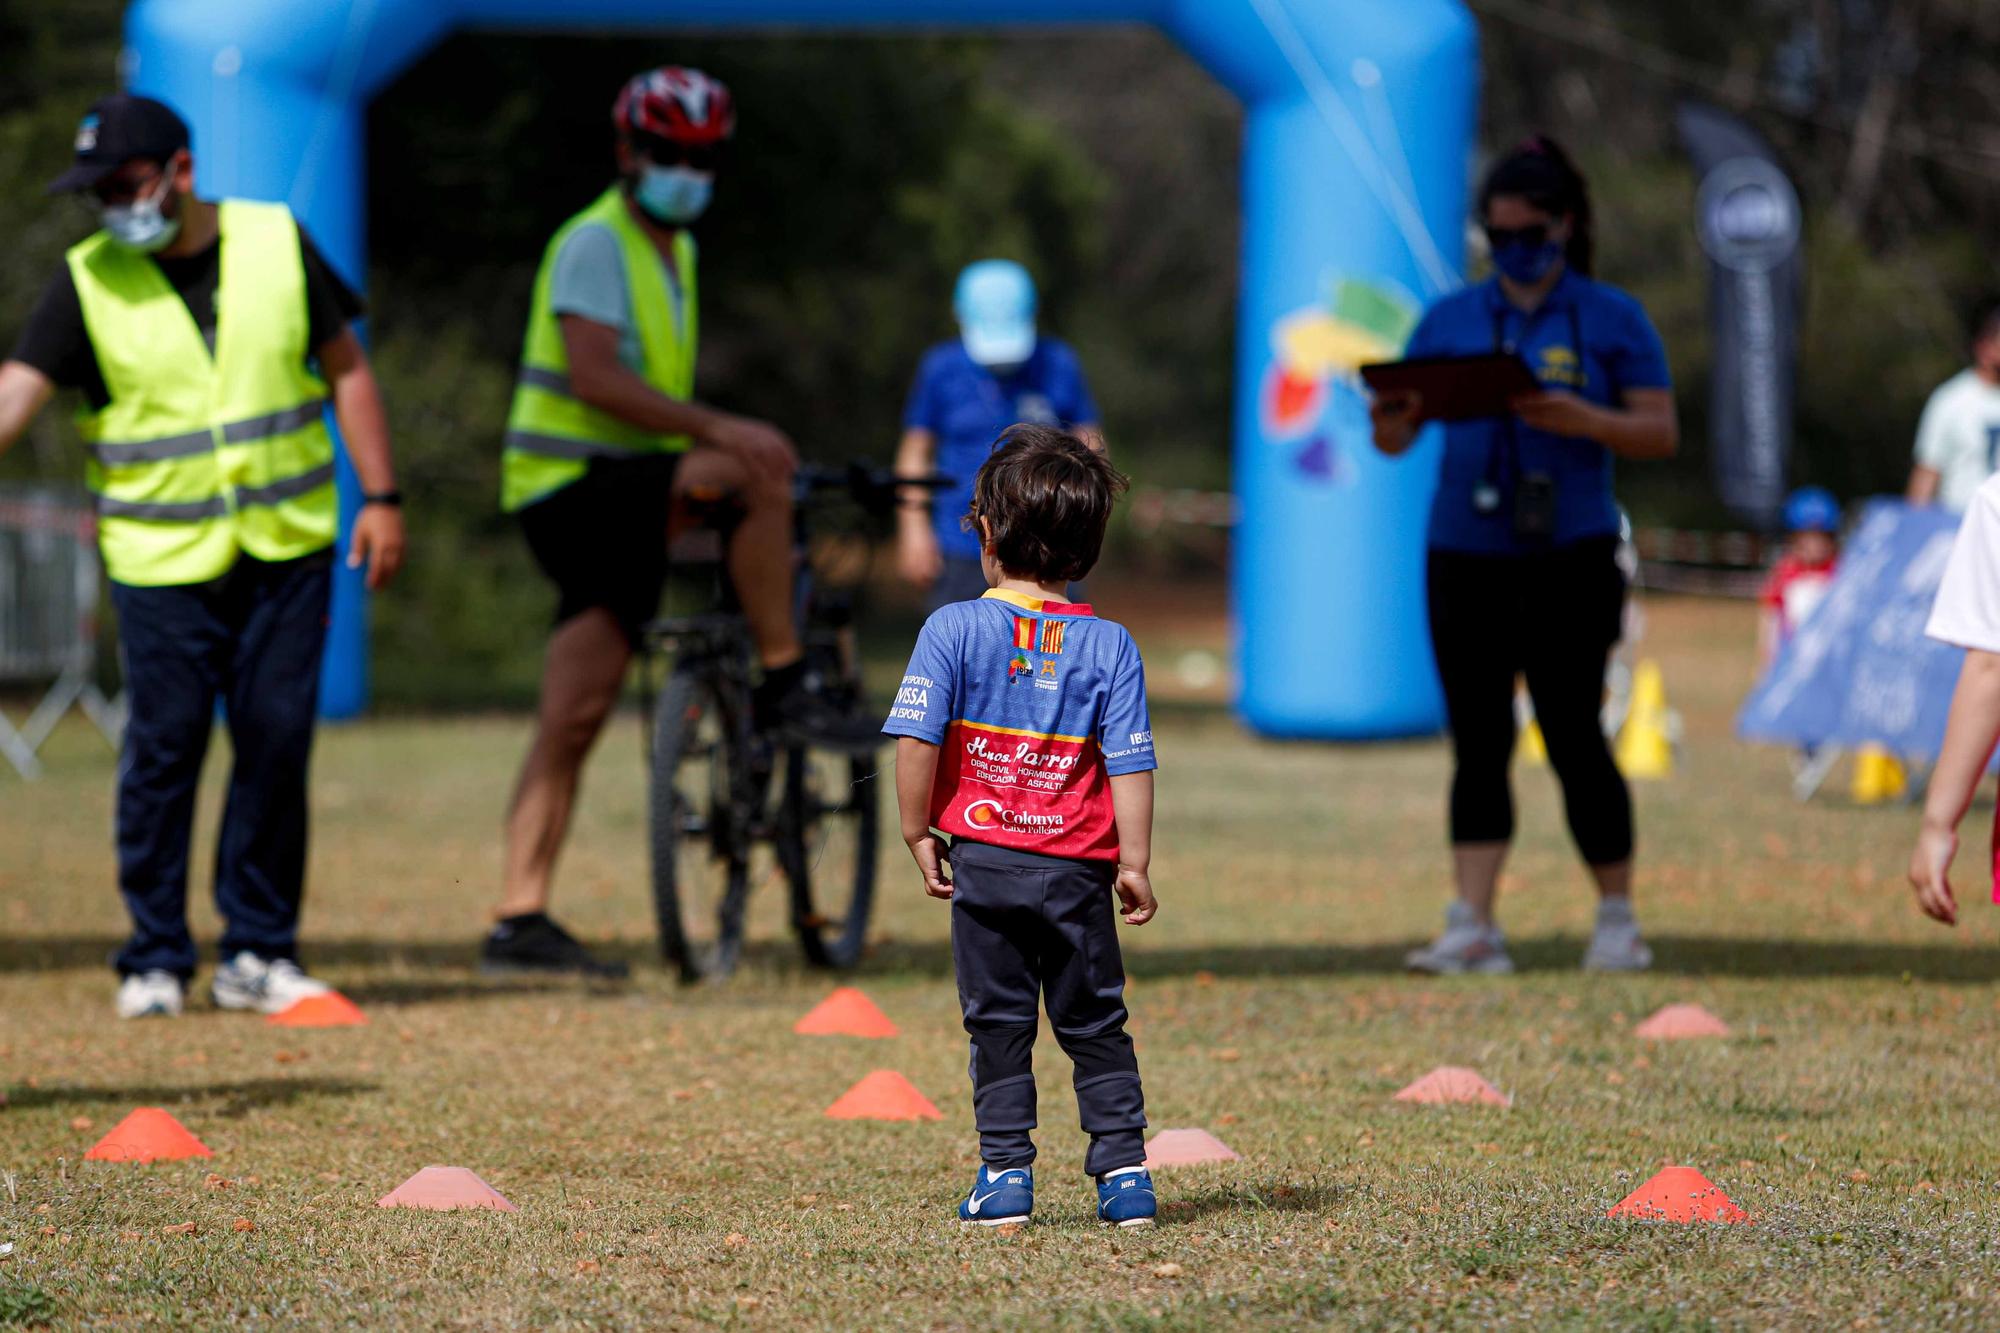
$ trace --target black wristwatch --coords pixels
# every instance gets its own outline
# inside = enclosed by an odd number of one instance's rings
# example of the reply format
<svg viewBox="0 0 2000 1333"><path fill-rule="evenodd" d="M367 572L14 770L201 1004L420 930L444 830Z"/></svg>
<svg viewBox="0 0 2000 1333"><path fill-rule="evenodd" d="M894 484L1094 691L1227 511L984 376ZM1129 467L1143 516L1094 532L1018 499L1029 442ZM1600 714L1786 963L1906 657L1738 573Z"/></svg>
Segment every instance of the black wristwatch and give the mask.
<svg viewBox="0 0 2000 1333"><path fill-rule="evenodd" d="M364 493L362 499L363 505L381 505L400 508L403 502L403 497L400 490L392 490L376 493Z"/></svg>

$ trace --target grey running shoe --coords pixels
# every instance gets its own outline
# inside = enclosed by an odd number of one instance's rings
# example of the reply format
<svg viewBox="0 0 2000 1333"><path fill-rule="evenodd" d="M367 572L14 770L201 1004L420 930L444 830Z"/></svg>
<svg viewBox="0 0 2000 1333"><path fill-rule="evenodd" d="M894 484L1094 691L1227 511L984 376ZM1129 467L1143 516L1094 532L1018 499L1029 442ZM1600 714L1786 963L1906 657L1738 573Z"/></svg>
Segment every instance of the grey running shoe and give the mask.
<svg viewBox="0 0 2000 1333"><path fill-rule="evenodd" d="M1511 973L1514 965L1505 950L1504 939L1498 927L1489 922L1481 922L1465 903L1454 901L1447 908L1445 932L1431 944L1410 952L1405 959L1406 968L1413 972L1437 975L1451 975L1468 973L1499 974Z"/></svg>
<svg viewBox="0 0 2000 1333"><path fill-rule="evenodd" d="M1633 972L1647 970L1653 962L1652 950L1643 942L1629 899L1613 898L1601 901L1593 934L1582 963L1586 971Z"/></svg>

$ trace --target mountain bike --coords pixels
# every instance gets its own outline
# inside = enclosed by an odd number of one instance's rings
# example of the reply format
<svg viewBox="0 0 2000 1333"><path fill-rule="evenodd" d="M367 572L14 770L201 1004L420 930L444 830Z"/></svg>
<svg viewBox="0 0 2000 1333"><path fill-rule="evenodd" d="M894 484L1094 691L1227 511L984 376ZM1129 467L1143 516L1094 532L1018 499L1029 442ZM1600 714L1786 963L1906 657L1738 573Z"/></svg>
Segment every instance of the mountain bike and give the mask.
<svg viewBox="0 0 2000 1333"><path fill-rule="evenodd" d="M877 756L825 748L804 738L766 735L758 729L752 708L752 641L722 560L739 507L729 495L683 496L684 516L702 526L675 542L673 567L678 581L691 574L708 585L707 609L652 621L642 635L642 678L648 714L649 829L653 895L663 956L687 982L726 979L741 961L752 890L762 878L783 877L789 892L789 923L809 964L834 970L852 967L862 955L873 904L880 825ZM802 466L794 478L795 612L809 672L835 707L857 718L867 713L855 640L855 613L874 546L890 523L900 487L949 485L945 479L899 480L887 471L856 462L842 469Z"/></svg>

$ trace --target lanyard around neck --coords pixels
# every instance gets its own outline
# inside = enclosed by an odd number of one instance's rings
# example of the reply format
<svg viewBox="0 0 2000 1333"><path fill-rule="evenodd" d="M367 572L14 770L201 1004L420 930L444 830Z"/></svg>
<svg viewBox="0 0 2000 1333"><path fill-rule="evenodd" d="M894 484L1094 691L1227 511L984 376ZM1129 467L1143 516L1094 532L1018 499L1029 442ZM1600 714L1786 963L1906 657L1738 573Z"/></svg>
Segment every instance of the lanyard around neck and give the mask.
<svg viewBox="0 0 2000 1333"><path fill-rule="evenodd" d="M1499 439L1489 439L1485 484L1497 490L1519 472L1519 443L1517 419L1511 412L1503 415ZM1547 308L1546 302L1534 310L1521 312L1522 324L1518 338L1510 342L1506 337L1506 318L1511 307L1503 298L1503 303L1492 312L1493 349L1495 353L1516 353L1518 345L1526 341L1538 318ZM1579 375L1588 380L1577 302L1571 301L1566 304L1566 314Z"/></svg>

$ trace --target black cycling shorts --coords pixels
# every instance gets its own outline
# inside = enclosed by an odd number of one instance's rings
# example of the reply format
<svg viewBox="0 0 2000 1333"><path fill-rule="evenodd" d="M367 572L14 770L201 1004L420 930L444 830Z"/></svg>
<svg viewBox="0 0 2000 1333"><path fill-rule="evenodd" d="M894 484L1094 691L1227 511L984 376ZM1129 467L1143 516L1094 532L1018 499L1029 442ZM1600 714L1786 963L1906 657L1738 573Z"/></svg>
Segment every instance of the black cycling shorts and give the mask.
<svg viewBox="0 0 2000 1333"><path fill-rule="evenodd" d="M520 511L518 517L537 564L557 587L559 599L553 623L559 626L585 611L602 608L610 612L636 648L643 626L657 615L668 571L668 527L678 454L649 454L633 459L593 460L585 476Z"/></svg>

